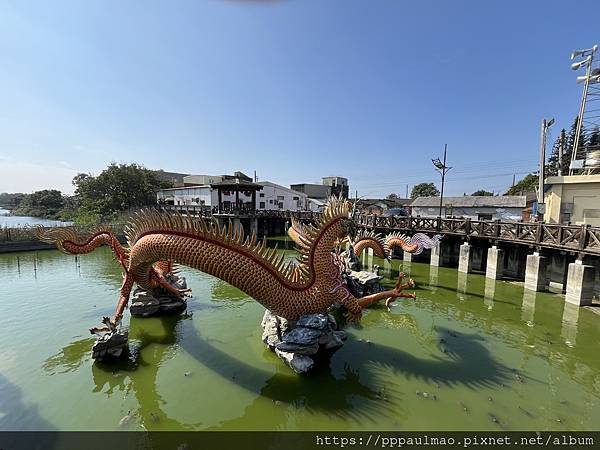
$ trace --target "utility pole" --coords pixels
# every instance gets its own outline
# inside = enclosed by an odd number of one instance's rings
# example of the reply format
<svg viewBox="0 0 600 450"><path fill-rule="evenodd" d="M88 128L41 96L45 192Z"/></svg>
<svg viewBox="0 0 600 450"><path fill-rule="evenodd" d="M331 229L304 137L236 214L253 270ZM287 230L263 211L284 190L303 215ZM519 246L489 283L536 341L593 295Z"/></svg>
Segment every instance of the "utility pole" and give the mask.
<svg viewBox="0 0 600 450"><path fill-rule="evenodd" d="M432 162L437 171L441 174L441 189L440 196L439 213L439 217L442 218L443 198L445 179L445 175L451 168L446 165L447 149L447 144L444 145L444 151L443 162L438 158L434 160L432 158Z"/></svg>
<svg viewBox="0 0 600 450"><path fill-rule="evenodd" d="M547 122L544 118L541 125L540 159L540 166L538 184L538 214L543 214L544 212L543 208L544 202L544 190L545 168L545 159L546 137L548 128L554 123L554 118Z"/></svg>
<svg viewBox="0 0 600 450"><path fill-rule="evenodd" d="M408 200L409 196L409 184L407 184L406 187L406 194L405 198L407 198Z"/></svg>

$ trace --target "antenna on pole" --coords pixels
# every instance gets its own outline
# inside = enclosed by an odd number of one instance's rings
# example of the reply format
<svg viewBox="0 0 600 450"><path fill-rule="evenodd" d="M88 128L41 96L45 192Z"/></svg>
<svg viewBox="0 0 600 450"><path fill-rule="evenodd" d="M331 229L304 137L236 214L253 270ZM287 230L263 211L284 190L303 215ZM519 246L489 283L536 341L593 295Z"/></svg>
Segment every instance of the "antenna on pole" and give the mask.
<svg viewBox="0 0 600 450"><path fill-rule="evenodd" d="M432 162L437 171L441 174L441 188L439 210L439 217L441 218L442 216L443 198L445 178L445 174L453 167L449 167L446 165L447 149L447 144L444 145L444 151L443 162L438 158L432 160Z"/></svg>

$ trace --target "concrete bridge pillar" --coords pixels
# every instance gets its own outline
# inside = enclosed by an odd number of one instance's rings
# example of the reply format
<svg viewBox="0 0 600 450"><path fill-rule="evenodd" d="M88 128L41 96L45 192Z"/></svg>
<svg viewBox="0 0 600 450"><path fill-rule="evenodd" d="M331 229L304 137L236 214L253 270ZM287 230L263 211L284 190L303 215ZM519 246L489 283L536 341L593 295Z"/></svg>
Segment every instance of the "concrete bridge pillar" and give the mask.
<svg viewBox="0 0 600 450"><path fill-rule="evenodd" d="M441 245L439 241L435 246L431 248L431 255L430 264L433 266L438 267L440 266L441 252Z"/></svg>
<svg viewBox="0 0 600 450"><path fill-rule="evenodd" d="M594 289L595 273L594 266L588 265L584 265L581 260L578 260L573 263L569 264L567 279L566 296L566 302L574 304L578 306L588 306L592 304L592 300L594 293Z"/></svg>
<svg viewBox="0 0 600 450"><path fill-rule="evenodd" d="M373 265L373 260L374 252L373 248L368 248L367 251L367 263L370 270L372 269Z"/></svg>
<svg viewBox="0 0 600 450"><path fill-rule="evenodd" d="M472 268L471 251L471 246L466 242L460 246L460 249L458 271L463 273L467 273L471 272Z"/></svg>
<svg viewBox="0 0 600 450"><path fill-rule="evenodd" d="M545 257L539 255L536 251L534 254L527 256L524 288L529 290L538 291L543 291L546 289L547 281L547 261Z"/></svg>
<svg viewBox="0 0 600 450"><path fill-rule="evenodd" d="M486 278L488 278L496 280L502 278L503 272L504 256L504 252L502 249L498 249L496 246L492 246L492 247L488 249L487 255Z"/></svg>
<svg viewBox="0 0 600 450"><path fill-rule="evenodd" d="M403 251L403 260L408 263L411 263L412 261L412 253L406 252L408 251Z"/></svg>

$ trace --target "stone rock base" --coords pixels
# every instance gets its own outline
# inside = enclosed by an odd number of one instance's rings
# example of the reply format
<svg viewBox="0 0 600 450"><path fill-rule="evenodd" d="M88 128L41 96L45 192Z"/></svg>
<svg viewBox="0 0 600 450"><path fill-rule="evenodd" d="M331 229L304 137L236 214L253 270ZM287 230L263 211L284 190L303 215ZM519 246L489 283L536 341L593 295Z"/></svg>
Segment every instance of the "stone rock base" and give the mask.
<svg viewBox="0 0 600 450"><path fill-rule="evenodd" d="M158 316L181 313L187 308L186 298L178 298L177 296L167 293L157 298L150 292L137 288L133 291L132 298L132 302L130 308L131 315L137 317L147 317ZM168 274L167 279L173 286L179 289L187 289L187 284L184 277L178 277L173 274Z"/></svg>
<svg viewBox="0 0 600 450"><path fill-rule="evenodd" d="M330 354L342 346L346 337L346 333L338 329L338 325L333 316L324 314L311 314L302 316L295 322L286 320L266 310L261 323L263 329L262 340L274 352L293 370L297 373L304 373L309 371L314 367L316 359L321 355Z"/></svg>
<svg viewBox="0 0 600 450"><path fill-rule="evenodd" d="M116 359L128 353L128 348L127 344L128 340L128 333L127 331L120 333L116 332L112 333L108 333L97 339L92 348L92 358L98 361L103 361L105 360Z"/></svg>
<svg viewBox="0 0 600 450"><path fill-rule="evenodd" d="M354 297L358 298L380 292L384 290L380 283L384 276L379 276L376 272L364 271L353 271L351 270L343 274L344 280L346 285Z"/></svg>

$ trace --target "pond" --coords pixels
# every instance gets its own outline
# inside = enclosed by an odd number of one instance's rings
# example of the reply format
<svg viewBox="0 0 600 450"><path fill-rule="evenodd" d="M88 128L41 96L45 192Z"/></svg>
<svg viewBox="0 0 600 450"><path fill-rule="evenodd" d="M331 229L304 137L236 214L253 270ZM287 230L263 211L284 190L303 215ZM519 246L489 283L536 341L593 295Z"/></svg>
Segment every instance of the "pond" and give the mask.
<svg viewBox="0 0 600 450"><path fill-rule="evenodd" d="M394 260L389 276L394 280L400 265L416 280L417 300L403 299L389 312L383 307L374 307L365 313L360 326L347 326L349 337L345 346L334 354L330 362L308 376L297 376L261 343L260 322L265 309L242 292L217 279L191 269L182 269L193 292L185 316L156 319L125 318L130 334L131 355L125 362L111 365L93 363L89 354L93 339L86 330L97 325L100 318L113 312L122 278L119 268L106 247L79 258L52 251L0 254L0 278L3 284L0 296L0 430L534 430L589 430L597 428L600 406L599 316L589 310L566 307L562 295L524 292L521 283L487 280L481 275L459 276L456 270Z"/></svg>
<svg viewBox="0 0 600 450"><path fill-rule="evenodd" d="M0 208L0 228L6 227L11 228L17 228L34 225L53 226L70 225L72 222L63 222L59 221L33 217L25 216L15 216L9 215L10 211L6 209Z"/></svg>

